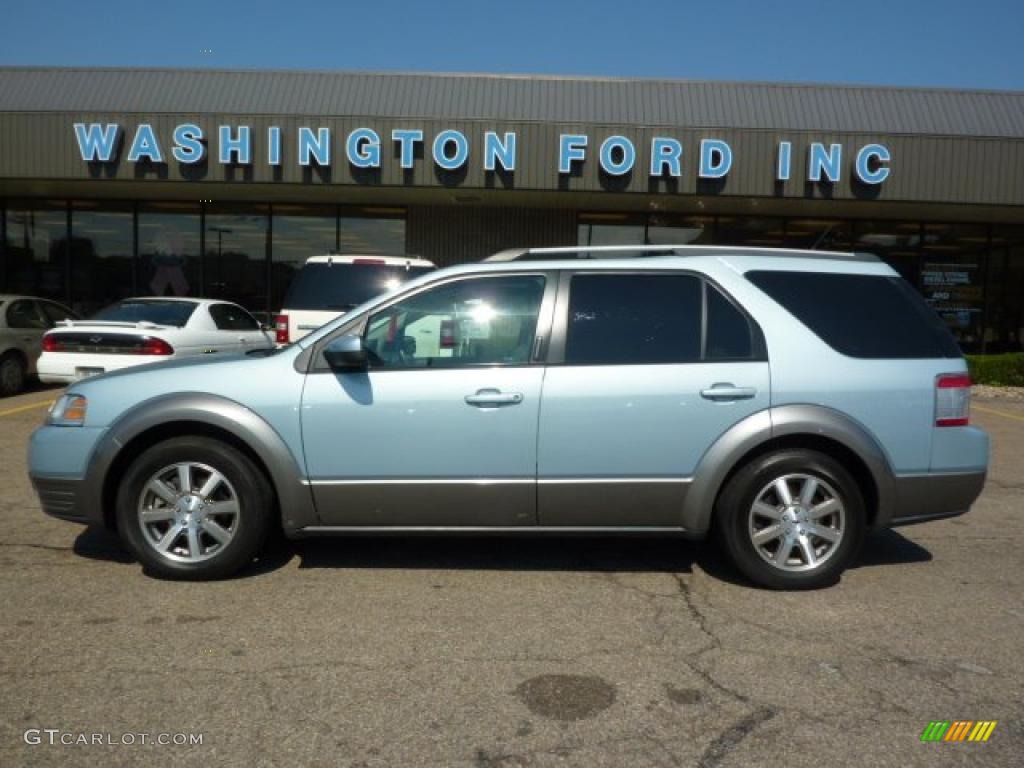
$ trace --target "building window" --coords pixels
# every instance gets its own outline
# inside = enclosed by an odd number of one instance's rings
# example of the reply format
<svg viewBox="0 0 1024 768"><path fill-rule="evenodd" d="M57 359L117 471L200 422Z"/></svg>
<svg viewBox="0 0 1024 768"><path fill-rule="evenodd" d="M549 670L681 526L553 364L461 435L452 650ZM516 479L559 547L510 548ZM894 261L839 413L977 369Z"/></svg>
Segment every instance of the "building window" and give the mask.
<svg viewBox="0 0 1024 768"><path fill-rule="evenodd" d="M337 252L338 222L336 206L307 206L274 204L272 226L272 254L270 311L276 311L281 308L284 296L296 271L312 256Z"/></svg>
<svg viewBox="0 0 1024 768"><path fill-rule="evenodd" d="M267 205L208 207L205 216L205 251L202 269L203 297L221 298L239 303L248 310L264 318L269 311L268 302L267 257L269 213Z"/></svg>
<svg viewBox="0 0 1024 768"><path fill-rule="evenodd" d="M714 241L716 245L743 245L753 247L781 247L785 239L784 219L776 217L723 216L717 218Z"/></svg>
<svg viewBox="0 0 1024 768"><path fill-rule="evenodd" d="M851 222L837 219L792 218L786 221L783 246L788 248L816 250L853 251L853 234Z"/></svg>
<svg viewBox="0 0 1024 768"><path fill-rule="evenodd" d="M135 294L133 283L134 269L134 227L132 206L128 204L114 204L85 201L73 201L71 217L71 308L86 316L117 300Z"/></svg>
<svg viewBox="0 0 1024 768"><path fill-rule="evenodd" d="M921 224L915 221L856 221L853 249L874 254L883 259L913 286L919 287Z"/></svg>
<svg viewBox="0 0 1024 768"><path fill-rule="evenodd" d="M5 227L6 237L5 262L7 290L12 293L34 295L54 299L63 303L70 303L67 251L68 222L67 205L64 201L35 201L27 204L8 202L5 212Z"/></svg>
<svg viewBox="0 0 1024 768"><path fill-rule="evenodd" d="M406 255L406 228L405 209L399 208L365 207L367 208L343 208L339 222L339 232L338 253L346 254Z"/></svg>
<svg viewBox="0 0 1024 768"><path fill-rule="evenodd" d="M647 244L657 245L670 244L674 245L685 244L712 244L714 233L714 217L708 216L684 216L672 214L652 214L648 220L645 240Z"/></svg>
<svg viewBox="0 0 1024 768"><path fill-rule="evenodd" d="M138 239L137 290L139 294L159 296L201 296L201 217L198 205L184 203L153 203L140 207L138 215Z"/></svg>
<svg viewBox="0 0 1024 768"><path fill-rule="evenodd" d="M629 245L641 245L645 243L646 217L642 214L600 213L587 213L579 215L578 226L578 246Z"/></svg>
<svg viewBox="0 0 1024 768"><path fill-rule="evenodd" d="M981 351L983 336L982 325L984 274L988 249L988 228L984 225L927 223L923 227L921 285L926 301L937 311L949 327L965 352Z"/></svg>
<svg viewBox="0 0 1024 768"><path fill-rule="evenodd" d="M1024 350L1024 226L993 226L991 233L991 246L987 280L985 316L983 338L983 351L992 353L1015 352Z"/></svg>

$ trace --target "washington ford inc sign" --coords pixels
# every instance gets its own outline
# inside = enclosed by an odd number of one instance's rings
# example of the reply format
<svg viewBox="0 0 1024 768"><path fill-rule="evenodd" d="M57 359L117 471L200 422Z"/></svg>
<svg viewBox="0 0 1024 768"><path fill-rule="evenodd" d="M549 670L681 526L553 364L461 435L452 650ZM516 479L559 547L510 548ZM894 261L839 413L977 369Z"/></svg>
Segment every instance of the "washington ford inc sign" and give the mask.
<svg viewBox="0 0 1024 768"><path fill-rule="evenodd" d="M727 141L714 138L701 139L694 161L685 158L681 141L664 135L651 138L645 171L652 177L682 177L684 165L692 162L700 179L725 179L733 165L733 150ZM611 176L625 176L638 168L638 149L633 141L623 135L612 135L593 140L587 134L563 133L558 138L558 173L571 174L577 166L596 159L601 171ZM201 127L189 122L174 127L171 145L161 144L150 123L137 124L129 144L127 162L166 163L169 156L183 165L207 161L207 140ZM359 127L341 138L345 160L357 169L380 169L388 141L398 147L398 159L403 170L415 167L417 145L424 145L423 155L427 154L423 129L395 129L385 137L370 127ZM810 143L805 158L796 158L790 141L779 141L776 148L775 179L783 182L800 173L810 182L840 182L844 175L844 147L840 144ZM123 145L123 127L116 123L74 123L74 132L82 159L87 162L116 162ZM217 131L216 162L226 165L252 165L255 138L249 125L220 125ZM300 127L290 140L299 166L331 166L333 141L330 128ZM470 140L462 131L447 129L439 132L428 142L431 161L442 170L458 171L469 163ZM515 172L519 149L516 132L484 131L481 140L483 170ZM890 150L883 144L869 143L854 150L851 171L862 184L879 185L889 176ZM281 166L285 140L280 126L270 126L264 138L266 163L272 166Z"/></svg>

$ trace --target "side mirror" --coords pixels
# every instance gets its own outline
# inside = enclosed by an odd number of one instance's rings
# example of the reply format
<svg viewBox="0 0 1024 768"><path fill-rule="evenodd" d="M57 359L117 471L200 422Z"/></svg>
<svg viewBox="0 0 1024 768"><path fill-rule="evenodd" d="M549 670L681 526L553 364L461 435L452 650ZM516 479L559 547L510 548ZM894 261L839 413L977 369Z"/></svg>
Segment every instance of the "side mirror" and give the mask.
<svg viewBox="0 0 1024 768"><path fill-rule="evenodd" d="M346 371L363 370L368 367L367 352L363 346L361 336L345 335L330 342L324 350L324 357L330 367L335 370Z"/></svg>

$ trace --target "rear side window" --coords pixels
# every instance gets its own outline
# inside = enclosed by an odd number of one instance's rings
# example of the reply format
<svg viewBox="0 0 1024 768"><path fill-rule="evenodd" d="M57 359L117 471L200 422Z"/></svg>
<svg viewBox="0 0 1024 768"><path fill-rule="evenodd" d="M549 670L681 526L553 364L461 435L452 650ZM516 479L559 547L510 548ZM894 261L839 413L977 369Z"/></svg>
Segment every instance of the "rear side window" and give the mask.
<svg viewBox="0 0 1024 768"><path fill-rule="evenodd" d="M707 334L705 358L709 360L748 360L754 357L755 346L753 338L753 332L750 322L742 312L713 285L707 283Z"/></svg>
<svg viewBox="0 0 1024 768"><path fill-rule="evenodd" d="M221 330L252 331L259 330L259 325L253 317L236 305L224 304L216 304L209 307L210 314L217 328Z"/></svg>
<svg viewBox="0 0 1024 768"><path fill-rule="evenodd" d="M702 280L692 275L593 274L573 276L571 282L565 357L566 364L647 364L693 362L701 357L702 299Z"/></svg>
<svg viewBox="0 0 1024 768"><path fill-rule="evenodd" d="M836 351L851 357L883 359L960 357L960 350L939 317L903 278L891 276L775 271L750 271L745 277L780 304Z"/></svg>

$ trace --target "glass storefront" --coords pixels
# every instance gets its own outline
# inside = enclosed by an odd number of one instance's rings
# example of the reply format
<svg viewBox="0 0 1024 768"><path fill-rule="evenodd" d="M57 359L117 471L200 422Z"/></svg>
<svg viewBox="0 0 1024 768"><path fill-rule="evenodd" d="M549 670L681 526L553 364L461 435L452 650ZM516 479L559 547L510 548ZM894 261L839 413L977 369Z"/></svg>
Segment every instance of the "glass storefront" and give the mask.
<svg viewBox="0 0 1024 768"><path fill-rule="evenodd" d="M294 274L310 256L327 254L338 251L338 214L335 206L275 205L273 207L272 232L271 302L273 308L280 308L285 294Z"/></svg>
<svg viewBox="0 0 1024 768"><path fill-rule="evenodd" d="M69 227L67 203L62 201L34 201L24 205L9 204L4 211L4 232L5 250L2 258L4 286L2 290L11 293L36 295L69 304L71 298L67 252Z"/></svg>
<svg viewBox="0 0 1024 768"><path fill-rule="evenodd" d="M137 293L160 296L185 296L201 294L201 213L198 205L175 203L154 203L140 206L138 214L138 234Z"/></svg>
<svg viewBox="0 0 1024 768"><path fill-rule="evenodd" d="M234 300L267 321L278 310L293 276L309 256L334 252L353 254L403 254L406 249L406 216L403 208L284 204L219 205L175 202L124 203L56 200L0 200L0 292L36 295L60 301L85 314L129 295L205 296ZM921 221L653 213L581 212L577 219L577 235L580 245L707 244L867 251L877 254L917 288L947 323L965 351L1020 351L1024 337L1024 226L944 223Z"/></svg>
<svg viewBox="0 0 1024 768"><path fill-rule="evenodd" d="M294 273L308 257L330 253L403 255L407 246L405 208L285 205L205 205L176 202L117 203L96 201L0 200L0 292L42 296L65 303L86 316L118 299L133 295L198 296L234 300L266 321L278 309Z"/></svg>
<svg viewBox="0 0 1024 768"><path fill-rule="evenodd" d="M114 300L131 296L134 292L134 214L131 206L114 206L92 202L74 201L71 206L70 273L73 308L84 315L91 314Z"/></svg>
<svg viewBox="0 0 1024 768"><path fill-rule="evenodd" d="M203 294L207 297L234 300L252 312L267 313L268 268L267 263L269 227L269 206L221 207L207 209L205 217L205 243L203 263Z"/></svg>

